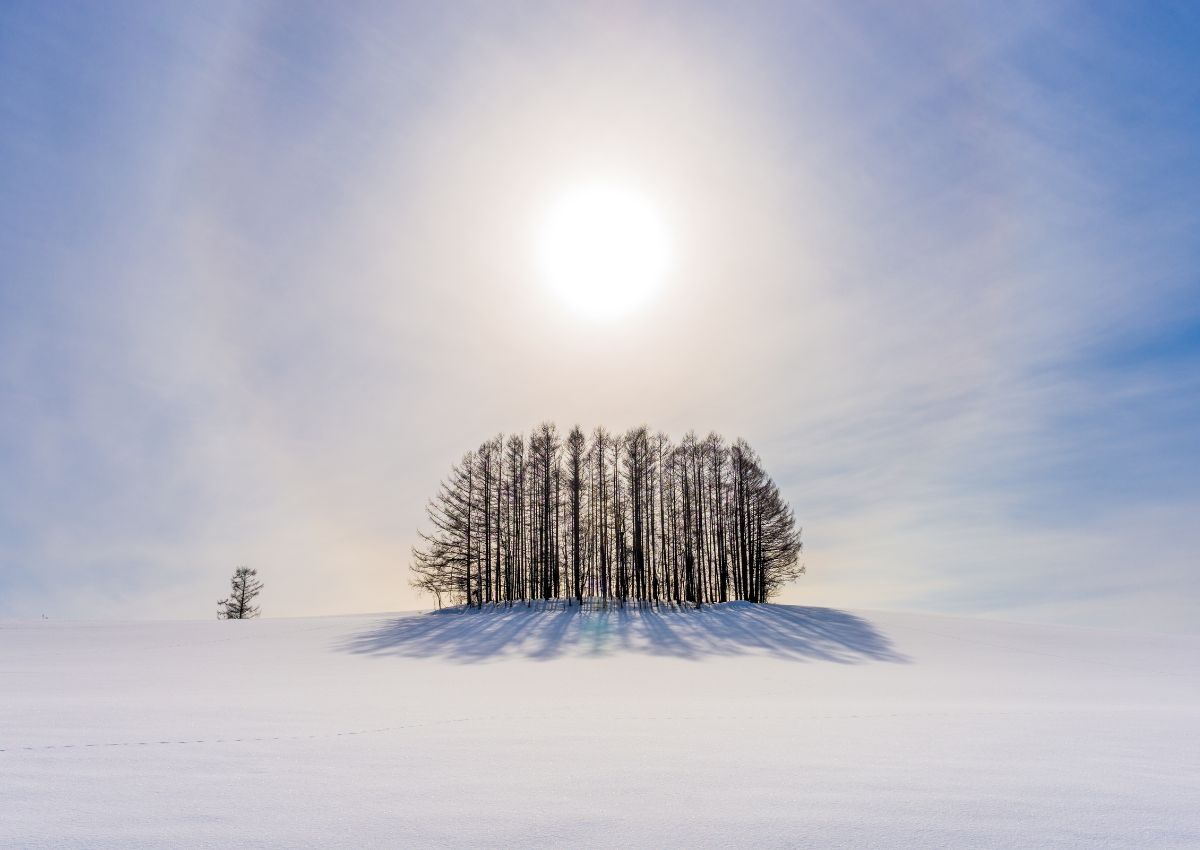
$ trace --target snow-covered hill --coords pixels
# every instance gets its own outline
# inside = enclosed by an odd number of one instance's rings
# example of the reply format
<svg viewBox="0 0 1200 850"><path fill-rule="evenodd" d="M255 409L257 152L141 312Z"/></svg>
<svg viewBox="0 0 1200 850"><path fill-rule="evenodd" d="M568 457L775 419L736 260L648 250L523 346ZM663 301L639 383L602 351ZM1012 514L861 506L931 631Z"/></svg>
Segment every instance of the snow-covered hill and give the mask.
<svg viewBox="0 0 1200 850"><path fill-rule="evenodd" d="M1024 625L923 615L733 604L694 613L525 611L210 622L7 622L0 624L0 846L7 847L876 847L1200 847L1200 639Z"/></svg>

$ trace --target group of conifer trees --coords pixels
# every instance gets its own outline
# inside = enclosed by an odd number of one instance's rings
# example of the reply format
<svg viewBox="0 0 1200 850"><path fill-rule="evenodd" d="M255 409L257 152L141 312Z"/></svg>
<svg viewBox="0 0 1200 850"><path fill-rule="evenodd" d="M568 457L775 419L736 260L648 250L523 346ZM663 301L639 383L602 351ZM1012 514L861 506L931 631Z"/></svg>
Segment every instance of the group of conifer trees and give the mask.
<svg viewBox="0 0 1200 850"><path fill-rule="evenodd" d="M477 606L551 599L624 604L629 601L679 605L744 600L763 603L784 584L799 575L800 534L791 511L754 451L741 439L729 445L716 433L701 439L690 433L677 445L641 426L619 436L597 427L588 438L577 425L562 440L554 424L543 423L529 437L500 435L462 456L426 507L431 529L414 549L413 586L436 595L439 607L446 602Z"/></svg>

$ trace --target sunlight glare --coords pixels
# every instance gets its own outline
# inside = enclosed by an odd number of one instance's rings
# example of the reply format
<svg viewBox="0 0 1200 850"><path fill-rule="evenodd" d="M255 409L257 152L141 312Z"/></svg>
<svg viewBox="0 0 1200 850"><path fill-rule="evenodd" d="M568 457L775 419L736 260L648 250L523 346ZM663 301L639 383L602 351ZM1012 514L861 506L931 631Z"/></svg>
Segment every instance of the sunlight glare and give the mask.
<svg viewBox="0 0 1200 850"><path fill-rule="evenodd" d="M564 195L550 208L542 230L539 251L542 270L551 289L574 311L594 319L609 319L626 313L649 298L659 287L668 269L669 257L667 232L659 212L649 200L638 192L615 185L595 183L578 187Z"/></svg>

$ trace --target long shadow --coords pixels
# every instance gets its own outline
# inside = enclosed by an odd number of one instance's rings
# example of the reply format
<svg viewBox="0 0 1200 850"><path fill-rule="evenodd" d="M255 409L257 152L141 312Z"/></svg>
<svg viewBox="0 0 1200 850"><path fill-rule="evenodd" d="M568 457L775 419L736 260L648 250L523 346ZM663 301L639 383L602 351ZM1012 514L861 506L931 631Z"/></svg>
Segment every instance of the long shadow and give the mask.
<svg viewBox="0 0 1200 850"><path fill-rule="evenodd" d="M338 648L356 654L448 659L468 664L513 656L545 661L564 656L600 657L619 651L692 659L714 656L755 655L792 660L843 663L884 662L901 663L909 660L893 648L891 641L864 618L837 609L737 602L708 606L700 610L640 607L579 607L554 602L475 610L458 608L388 619L346 639Z"/></svg>

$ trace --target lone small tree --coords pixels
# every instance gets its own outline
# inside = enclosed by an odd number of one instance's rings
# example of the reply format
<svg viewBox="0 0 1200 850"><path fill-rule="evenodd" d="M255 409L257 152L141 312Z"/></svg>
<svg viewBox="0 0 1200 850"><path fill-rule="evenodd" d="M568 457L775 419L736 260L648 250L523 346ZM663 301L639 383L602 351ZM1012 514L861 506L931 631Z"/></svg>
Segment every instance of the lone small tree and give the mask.
<svg viewBox="0 0 1200 850"><path fill-rule="evenodd" d="M257 570L242 566L235 568L231 581L231 593L229 597L218 601L217 619L248 619L259 616L260 609L252 604L264 585L256 579Z"/></svg>

